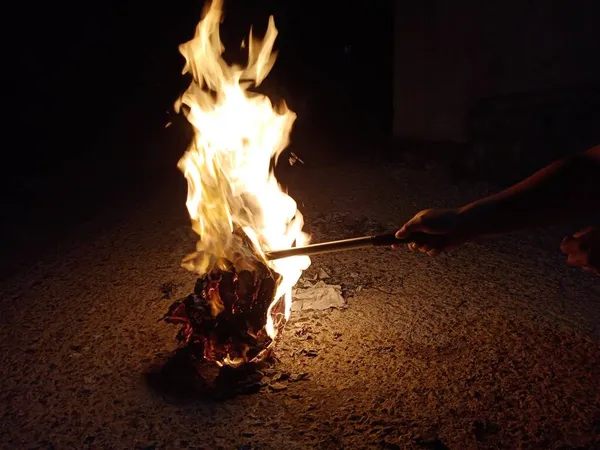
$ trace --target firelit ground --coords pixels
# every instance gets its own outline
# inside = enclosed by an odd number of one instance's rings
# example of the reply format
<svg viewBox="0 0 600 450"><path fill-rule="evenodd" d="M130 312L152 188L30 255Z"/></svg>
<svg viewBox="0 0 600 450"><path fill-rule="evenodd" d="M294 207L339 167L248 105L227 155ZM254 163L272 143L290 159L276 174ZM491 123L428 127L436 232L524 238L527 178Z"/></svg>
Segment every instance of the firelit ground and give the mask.
<svg viewBox="0 0 600 450"><path fill-rule="evenodd" d="M145 381L145 372L175 346L176 327L158 321L173 300L192 291L195 277L179 267L180 258L194 246L184 206L185 187L177 182L150 197L125 205L121 213L79 226L50 252L27 254L12 276L2 281L0 442L3 448L287 449L444 448L593 448L600 445L600 278L566 267L558 249L561 232L520 234L470 245L434 260L405 250L373 249L314 257L309 277L321 267L331 275L331 284L342 284L348 303L346 310L296 313L275 350L279 361L264 372L260 391L223 401L196 399L178 400L153 390ZM292 167L284 173L315 241L356 236L395 228L422 207L455 206L487 192L487 187L436 179L428 173L403 168L343 163L333 166Z"/></svg>

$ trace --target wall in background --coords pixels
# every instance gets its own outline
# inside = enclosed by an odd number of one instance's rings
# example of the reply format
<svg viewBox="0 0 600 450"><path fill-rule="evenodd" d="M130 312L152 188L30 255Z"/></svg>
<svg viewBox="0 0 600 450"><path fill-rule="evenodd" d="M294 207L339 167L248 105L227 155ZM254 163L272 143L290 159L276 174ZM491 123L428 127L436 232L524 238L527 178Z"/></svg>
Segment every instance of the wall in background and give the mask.
<svg viewBox="0 0 600 450"><path fill-rule="evenodd" d="M394 136L425 140L465 142L473 139L474 130L473 115L492 117L495 113L499 122L507 122L516 109L505 104L512 103L527 116L526 109L535 116L537 104L544 104L541 109L573 108L573 103L587 95L581 93L600 81L600 28L598 24L600 6L596 0L559 0L551 2L540 0L526 1L510 0L482 2L471 0L428 0L416 2L396 1L394 51Z"/></svg>

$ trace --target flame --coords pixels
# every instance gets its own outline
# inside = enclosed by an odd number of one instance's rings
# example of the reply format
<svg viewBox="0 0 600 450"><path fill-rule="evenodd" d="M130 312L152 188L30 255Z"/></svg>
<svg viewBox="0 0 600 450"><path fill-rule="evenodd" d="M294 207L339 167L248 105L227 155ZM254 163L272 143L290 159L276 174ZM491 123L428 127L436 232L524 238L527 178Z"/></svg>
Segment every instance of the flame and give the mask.
<svg viewBox="0 0 600 450"><path fill-rule="evenodd" d="M178 165L188 181L187 206L194 230L200 237L194 253L182 261L184 267L201 275L209 272L225 259L236 266L247 265L258 255L268 267L283 276L268 312L265 328L269 337L274 338L280 326L278 301L283 297L285 321L290 317L292 296L291 291L302 273L310 264L309 257L293 257L275 261L264 261L264 252L271 249L282 249L306 244L310 238L302 231L303 219L294 200L282 190L273 173L273 168L281 153L289 143L289 137L296 115L283 104L275 109L268 97L249 91L250 87L259 85L269 73L276 59L273 47L277 34L273 18L269 18L268 27L263 41L254 38L251 29L247 47L248 61L246 66L229 65L222 57L224 47L220 39L219 27L222 17L222 0L214 0L205 10L196 30L194 38L179 48L186 61L183 73L192 75L192 82L176 105L176 110L183 109L194 130L194 139ZM253 249L243 242L245 237L252 243Z"/></svg>

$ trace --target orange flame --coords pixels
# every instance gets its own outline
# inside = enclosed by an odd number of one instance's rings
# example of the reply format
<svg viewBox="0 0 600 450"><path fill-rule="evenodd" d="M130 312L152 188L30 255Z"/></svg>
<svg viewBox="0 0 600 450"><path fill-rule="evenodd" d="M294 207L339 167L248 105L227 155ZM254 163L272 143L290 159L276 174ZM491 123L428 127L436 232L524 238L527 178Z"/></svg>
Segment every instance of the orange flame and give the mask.
<svg viewBox="0 0 600 450"><path fill-rule="evenodd" d="M178 165L188 181L187 206L194 230L200 237L195 252L181 262L184 267L201 275L210 271L220 259L224 258L236 264L243 264L270 249L282 249L308 243L308 235L302 232L303 219L294 200L282 190L274 175L272 161L276 161L289 142L289 137L296 115L284 104L275 110L268 97L248 91L252 85L258 86L270 72L276 58L273 47L278 32L271 16L263 41L254 38L251 29L248 46L248 64L244 67L228 65L222 57L224 48L219 35L219 26L222 16L222 0L213 0L197 27L194 38L179 48L186 61L183 73L190 73L194 79L176 106L178 110L183 106L187 118L194 128L194 140ZM267 334L273 339L277 334L278 324L271 309L283 295L285 302L284 318L289 319L292 298L291 291L302 273L310 264L309 257L294 257L265 263L283 277L269 311L266 327ZM242 231L254 245L254 252L248 249L234 231Z"/></svg>

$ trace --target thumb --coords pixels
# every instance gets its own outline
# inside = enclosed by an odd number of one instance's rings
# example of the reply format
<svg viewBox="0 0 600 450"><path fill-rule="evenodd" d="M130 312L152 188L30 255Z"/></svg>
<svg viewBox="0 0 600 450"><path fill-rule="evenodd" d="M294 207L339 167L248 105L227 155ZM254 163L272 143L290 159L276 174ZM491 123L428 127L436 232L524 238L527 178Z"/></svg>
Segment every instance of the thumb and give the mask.
<svg viewBox="0 0 600 450"><path fill-rule="evenodd" d="M414 218L403 225L401 229L397 231L395 236L399 239L408 237L413 233L421 229L420 222L420 218Z"/></svg>
<svg viewBox="0 0 600 450"><path fill-rule="evenodd" d="M405 224L403 227L396 232L395 237L399 239L401 239L407 237L410 233L407 228Z"/></svg>

